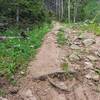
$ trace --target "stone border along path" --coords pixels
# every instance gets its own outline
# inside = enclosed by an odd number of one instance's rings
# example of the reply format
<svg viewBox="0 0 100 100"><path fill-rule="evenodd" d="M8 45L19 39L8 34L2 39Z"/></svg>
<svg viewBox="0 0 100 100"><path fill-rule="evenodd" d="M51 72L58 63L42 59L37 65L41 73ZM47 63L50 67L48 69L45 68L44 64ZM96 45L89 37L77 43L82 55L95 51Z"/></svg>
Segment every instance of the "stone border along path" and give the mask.
<svg viewBox="0 0 100 100"><path fill-rule="evenodd" d="M70 45L66 45L60 48L58 46L56 39L56 35L58 31L62 26L58 23L56 23L51 31L45 37L43 44L39 50L38 55L37 53L36 59L30 62L27 73L27 77L21 80L20 86L17 92L16 93L16 88L13 87L12 92L8 94L8 98L7 100L100 100L100 79L99 75L95 73L95 70L98 70L100 67L100 55L99 57L100 51L100 37L97 37L90 33L83 33L83 36L79 37L77 34L78 31L74 31L70 29L66 29L65 31L65 35L68 35L69 39ZM67 74L67 76L66 76L61 67L61 63L67 63L69 67L68 66L68 70L72 73ZM1 100L6 100L6 99L1 98L0 99ZM67 90L68 88L68 91L64 91ZM98 68L98 69L95 68L99 67ZM49 81L48 79L49 76Z"/></svg>

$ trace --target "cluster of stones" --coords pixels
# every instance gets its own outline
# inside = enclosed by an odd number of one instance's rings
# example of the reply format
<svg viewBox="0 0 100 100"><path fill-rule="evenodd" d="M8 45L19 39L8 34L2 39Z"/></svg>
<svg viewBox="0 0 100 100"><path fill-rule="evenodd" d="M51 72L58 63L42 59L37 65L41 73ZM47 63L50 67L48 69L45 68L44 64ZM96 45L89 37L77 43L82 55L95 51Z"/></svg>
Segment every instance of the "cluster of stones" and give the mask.
<svg viewBox="0 0 100 100"><path fill-rule="evenodd" d="M97 80L95 81L99 80L100 76L100 75L96 73L95 68L96 70L96 66L95 63L100 61L100 49L99 47L97 51L94 51L94 54L93 54L88 51L92 48L90 47L96 44L96 42L95 37L89 37L85 35L83 34L85 33L82 34L78 36L74 37L75 38L71 40L69 44L71 44L70 47L70 48L72 51L72 53L68 55L70 56L64 59L67 59L67 63L69 64L69 71L71 71L76 72L74 71L79 70L83 69L81 70L86 70L88 71L85 76L85 78L90 79ZM72 34L66 34L69 35L74 35ZM68 38L71 36L67 36ZM100 66L99 64L98 66ZM99 72L99 69L98 70Z"/></svg>

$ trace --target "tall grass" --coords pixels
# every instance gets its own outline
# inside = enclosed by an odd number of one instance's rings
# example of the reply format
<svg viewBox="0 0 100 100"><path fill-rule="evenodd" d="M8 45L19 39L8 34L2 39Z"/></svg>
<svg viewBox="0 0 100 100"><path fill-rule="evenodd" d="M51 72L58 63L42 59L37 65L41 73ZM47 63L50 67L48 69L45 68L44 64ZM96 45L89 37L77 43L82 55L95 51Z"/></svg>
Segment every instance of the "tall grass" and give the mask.
<svg viewBox="0 0 100 100"><path fill-rule="evenodd" d="M65 46L63 45L68 44L68 40L69 42L68 37L65 37L65 32L64 34L63 30L60 30L60 32L58 32L57 37L57 42L59 45L60 46Z"/></svg>
<svg viewBox="0 0 100 100"><path fill-rule="evenodd" d="M94 23L90 23L92 24L86 24L80 25L80 27L83 31L86 30L90 32L93 32L95 35L100 36L100 24Z"/></svg>
<svg viewBox="0 0 100 100"><path fill-rule="evenodd" d="M11 39L3 41L0 41L0 75L2 75L2 74L10 79L16 74L14 73L20 72L22 70L26 69L27 65L30 60L30 58L35 56L36 53L38 48L40 47L42 42L45 35L49 30L50 29L50 25L48 24L43 24L42 26L33 28L30 32L28 32L29 39ZM9 30L3 33L3 35L11 36L12 33L17 32L19 31L17 30L16 30L12 29L14 30Z"/></svg>
<svg viewBox="0 0 100 100"><path fill-rule="evenodd" d="M98 36L100 36L100 24L98 23L87 23L83 22L85 23L77 23L72 25L73 28L77 29L81 29L82 31L86 31L91 32Z"/></svg>

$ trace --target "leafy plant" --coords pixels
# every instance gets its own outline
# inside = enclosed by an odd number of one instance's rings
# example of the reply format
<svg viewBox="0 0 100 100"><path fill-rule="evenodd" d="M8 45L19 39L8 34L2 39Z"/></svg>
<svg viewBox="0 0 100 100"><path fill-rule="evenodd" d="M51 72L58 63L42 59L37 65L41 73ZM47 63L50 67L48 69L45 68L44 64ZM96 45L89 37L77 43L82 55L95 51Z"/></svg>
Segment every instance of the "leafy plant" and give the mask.
<svg viewBox="0 0 100 100"><path fill-rule="evenodd" d="M83 31L86 31L93 32L95 35L100 36L100 24L98 23L92 23L91 21L87 20L87 21L83 23L84 22L81 23L73 24L73 29L79 29Z"/></svg>
<svg viewBox="0 0 100 100"><path fill-rule="evenodd" d="M65 72L66 73L68 73L68 64L66 63L62 63L61 66Z"/></svg>
<svg viewBox="0 0 100 100"><path fill-rule="evenodd" d="M12 76L13 76L21 70L23 70L27 68L27 65L31 58L32 57L34 57L36 53L38 48L40 47L42 42L45 35L49 30L50 28L50 24L48 24L44 23L43 25L39 27L37 26L33 28L30 32L28 32L29 39L9 39L2 41L0 41L0 74L4 74L7 78L12 80ZM8 29L6 32L0 34L4 35L5 34L6 36L6 33L8 37L9 36L12 34L9 32L13 32L11 33L15 32L15 30ZM16 30L16 33L18 31L20 30Z"/></svg>
<svg viewBox="0 0 100 100"><path fill-rule="evenodd" d="M2 89L0 89L0 96L5 96L6 94L4 90Z"/></svg>
<svg viewBox="0 0 100 100"><path fill-rule="evenodd" d="M68 39L65 38L65 36L64 32L58 32L57 37L57 41L59 45L65 45L66 44Z"/></svg>

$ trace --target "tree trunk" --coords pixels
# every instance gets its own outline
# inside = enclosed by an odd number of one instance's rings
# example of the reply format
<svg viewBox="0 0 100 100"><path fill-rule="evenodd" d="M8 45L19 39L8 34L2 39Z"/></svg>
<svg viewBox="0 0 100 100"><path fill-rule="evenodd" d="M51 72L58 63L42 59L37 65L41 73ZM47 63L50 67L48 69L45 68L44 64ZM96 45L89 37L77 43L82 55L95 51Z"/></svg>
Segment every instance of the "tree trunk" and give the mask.
<svg viewBox="0 0 100 100"><path fill-rule="evenodd" d="M19 13L19 6L17 6L16 13L16 22L19 23L19 18L20 20Z"/></svg>
<svg viewBox="0 0 100 100"><path fill-rule="evenodd" d="M58 7L59 11L58 9L59 13L59 21L61 17L61 15L60 17L61 13L61 9L60 11L61 7L61 0L57 0L59 1L58 5L59 3L59 9Z"/></svg>
<svg viewBox="0 0 100 100"><path fill-rule="evenodd" d="M59 0L56 0L56 17L58 14L58 2L57 1Z"/></svg>
<svg viewBox="0 0 100 100"><path fill-rule="evenodd" d="M61 17L61 21L63 18L64 9L63 6L64 8L63 0L61 2L61 11L62 9L61 13L62 11Z"/></svg>
<svg viewBox="0 0 100 100"><path fill-rule="evenodd" d="M78 0L76 0L74 4L74 17L73 15L74 19L74 24L76 21L77 14L78 4Z"/></svg>
<svg viewBox="0 0 100 100"><path fill-rule="evenodd" d="M68 0L68 21L70 24L71 14L71 2L72 1Z"/></svg>

